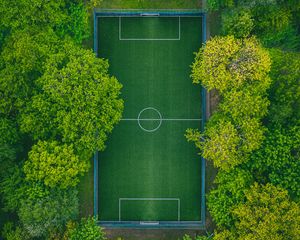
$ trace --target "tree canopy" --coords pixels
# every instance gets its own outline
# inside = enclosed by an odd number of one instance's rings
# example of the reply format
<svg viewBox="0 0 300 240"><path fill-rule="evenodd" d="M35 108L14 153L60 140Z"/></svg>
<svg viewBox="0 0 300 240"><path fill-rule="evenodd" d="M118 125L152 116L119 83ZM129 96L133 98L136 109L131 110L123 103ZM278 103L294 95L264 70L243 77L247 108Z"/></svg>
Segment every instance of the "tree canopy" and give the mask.
<svg viewBox="0 0 300 240"><path fill-rule="evenodd" d="M22 224L22 225L31 238L38 237L46 237L49 235L49 231L53 229L61 229L67 222L71 220L75 220L78 216L78 203L77 190L71 188L64 191L57 191L56 189L52 189L48 194L39 198L32 198L22 199L20 207L18 210L18 215Z"/></svg>
<svg viewBox="0 0 300 240"><path fill-rule="evenodd" d="M232 36L220 37L216 36L205 44L196 55L195 60L192 66L192 72L191 76L194 83L200 83L209 90L216 89L221 92L223 92L229 89L238 89L248 84L254 85L258 84L258 89L264 90L268 88L270 81L268 75L270 70L271 62L267 51L263 49L255 38L246 39L242 40L236 39Z"/></svg>
<svg viewBox="0 0 300 240"><path fill-rule="evenodd" d="M271 62L268 52L262 48L258 41L254 38L239 40L231 36L221 37L217 36L206 43L196 55L192 68L192 78L194 83L200 83L210 90L214 89L218 90L221 96L221 101L218 109L208 122L204 132L200 133L195 130L188 129L186 136L189 141L194 141L200 150L203 157L212 161L216 167L227 171L240 164L248 161L251 153L255 150L259 148L264 138L264 128L260 120L266 115L269 104L266 92L270 84L269 74Z"/></svg>
<svg viewBox="0 0 300 240"><path fill-rule="evenodd" d="M79 176L84 175L82 174L88 170L88 164L84 161L80 161L78 156L74 154L73 147L65 144L61 146L57 141L47 142L40 141L35 145L34 145L29 153L29 159L25 162L24 167L25 179L30 181L43 182L45 186L62 188L73 187L77 185L79 181Z"/></svg>
<svg viewBox="0 0 300 240"><path fill-rule="evenodd" d="M110 77L108 73L108 62L103 59L96 58L95 54L90 50L81 49L72 44L66 43L64 47L64 51L51 55L45 65L45 73L36 81L40 90L31 100L21 114L21 118L20 122L22 130L32 135L34 139L59 139L64 143L73 144L76 153L81 155L84 151L88 156L95 151L104 149L104 143L108 135L112 130L114 125L120 120L123 107L123 102L119 97L121 85L114 77Z"/></svg>

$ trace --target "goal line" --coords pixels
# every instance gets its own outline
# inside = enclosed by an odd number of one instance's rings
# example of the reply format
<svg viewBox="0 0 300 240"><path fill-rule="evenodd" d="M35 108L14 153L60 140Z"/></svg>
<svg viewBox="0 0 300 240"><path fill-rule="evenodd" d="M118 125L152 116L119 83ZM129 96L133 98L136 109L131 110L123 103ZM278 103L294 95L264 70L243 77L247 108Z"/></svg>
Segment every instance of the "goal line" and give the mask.
<svg viewBox="0 0 300 240"><path fill-rule="evenodd" d="M177 221L180 221L180 199L178 198L119 198L119 221L123 221L121 219L122 202L127 201L176 201L177 203Z"/></svg>

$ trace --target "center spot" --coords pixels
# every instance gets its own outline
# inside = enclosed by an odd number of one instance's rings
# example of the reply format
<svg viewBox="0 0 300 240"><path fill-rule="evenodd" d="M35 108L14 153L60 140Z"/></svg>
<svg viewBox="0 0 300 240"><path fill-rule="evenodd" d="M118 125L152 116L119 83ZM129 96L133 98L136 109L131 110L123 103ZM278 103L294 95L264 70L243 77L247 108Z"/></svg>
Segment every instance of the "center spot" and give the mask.
<svg viewBox="0 0 300 240"><path fill-rule="evenodd" d="M149 132L153 132L159 129L161 125L162 121L162 116L160 112L156 109L152 107L148 107L143 109L142 109L138 115L138 123L140 128L144 131Z"/></svg>

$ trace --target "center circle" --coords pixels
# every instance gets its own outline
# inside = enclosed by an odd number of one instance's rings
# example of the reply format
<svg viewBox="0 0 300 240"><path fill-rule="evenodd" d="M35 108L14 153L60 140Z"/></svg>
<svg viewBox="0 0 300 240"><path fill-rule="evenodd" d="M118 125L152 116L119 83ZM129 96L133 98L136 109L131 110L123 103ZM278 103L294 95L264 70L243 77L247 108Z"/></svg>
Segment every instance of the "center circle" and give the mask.
<svg viewBox="0 0 300 240"><path fill-rule="evenodd" d="M147 132L153 132L159 129L162 123L162 116L160 112L156 109L152 107L148 107L143 109L142 109L138 115L138 124L141 129ZM159 121L158 125L155 127L151 129L146 128L140 123L144 121ZM142 114L149 112L151 113L151 111L157 113L155 114L159 117L157 118L142 118Z"/></svg>

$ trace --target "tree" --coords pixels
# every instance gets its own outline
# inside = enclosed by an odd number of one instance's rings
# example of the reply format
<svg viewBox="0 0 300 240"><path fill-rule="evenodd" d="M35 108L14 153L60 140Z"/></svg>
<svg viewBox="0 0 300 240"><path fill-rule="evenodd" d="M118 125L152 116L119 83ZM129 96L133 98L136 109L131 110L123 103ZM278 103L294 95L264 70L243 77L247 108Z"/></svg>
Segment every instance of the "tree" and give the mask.
<svg viewBox="0 0 300 240"><path fill-rule="evenodd" d="M3 176L1 174L0 189L1 197L4 204L4 210L7 211L16 211L18 208L20 204L20 200L24 197L26 189L25 189L23 184L24 182L21 169L16 165L12 166L10 166L10 168L5 169L6 171Z"/></svg>
<svg viewBox="0 0 300 240"><path fill-rule="evenodd" d="M210 119L203 133L189 129L186 135L188 141L194 141L202 156L208 160L212 160L215 166L227 171L240 164L248 161L251 152L259 148L264 138L264 128L261 123L261 118L266 115L269 103L266 97L266 90L268 89L270 82L268 75L270 68L270 59L268 54L259 44L255 38L239 40L231 36L225 37L215 37L204 45L196 55L195 60L192 66L192 77L194 83L201 83L210 90L214 88L218 90L222 99L218 109Z"/></svg>
<svg viewBox="0 0 300 240"><path fill-rule="evenodd" d="M270 75L272 79L272 83L269 92L269 96L271 104L269 114L267 118L269 123L274 124L285 126L290 126L299 124L300 114L300 86L299 82L300 74L300 53L285 52L274 49L270 50L272 61L272 66L271 70Z"/></svg>
<svg viewBox="0 0 300 240"><path fill-rule="evenodd" d="M264 46L269 47L278 47L285 50L292 51L297 51L300 47L300 37L298 29L299 22L300 4L299 0L288 0L284 1L280 0L267 1L261 0L239 0L235 1L229 0L208 0L207 3L209 10L220 10L222 17L221 23L224 36L225 35L233 35L236 37L243 37L255 35L260 39Z"/></svg>
<svg viewBox="0 0 300 240"><path fill-rule="evenodd" d="M41 181L45 186L52 187L58 187L63 189L76 186L79 182L79 176L88 170L88 162L78 160L80 158L74 154L73 147L65 144L61 145L56 141L48 142L44 141L40 141L35 145L34 145L29 153L29 159L25 162L24 167L24 172L26 176L26 181Z"/></svg>
<svg viewBox="0 0 300 240"><path fill-rule="evenodd" d="M249 161L249 169L255 173L256 180L259 182L270 182L275 185L279 186L289 191L290 195L293 199L300 200L300 191L299 186L300 178L299 174L300 170L300 125L288 128L278 127L269 129L267 132L266 137L260 149L255 152L251 157L251 161Z"/></svg>
<svg viewBox="0 0 300 240"><path fill-rule="evenodd" d="M234 0L209 0L207 1L208 9L211 10L218 10L223 8L230 7L234 6Z"/></svg>
<svg viewBox="0 0 300 240"><path fill-rule="evenodd" d="M104 143L108 135L112 130L114 125L120 120L123 107L123 102L119 97L121 85L116 78L108 76L108 61L97 58L91 50L82 49L67 41L63 47L64 51L51 55L45 66L45 71L42 77L37 80L38 85L40 89L39 93L32 97L31 101L26 108L21 114L20 124L23 131L29 133L36 139L59 139L64 143L69 144L73 144L76 154L82 154L84 151L88 156L96 150L103 150L105 146Z"/></svg>
<svg viewBox="0 0 300 240"><path fill-rule="evenodd" d="M14 224L11 222L7 222L6 224L5 222L2 232L2 237L7 240L25 240L29 239L26 233L23 229L19 226L14 227Z"/></svg>
<svg viewBox="0 0 300 240"><path fill-rule="evenodd" d="M237 167L228 172L223 171L219 171L216 178L214 182L218 185L218 186L210 191L207 197L207 202L209 211L214 221L218 227L225 227L230 228L234 223L236 219L232 211L234 207L238 204L244 202L245 198L244 192L248 189L253 182L253 177L251 172L240 167Z"/></svg>
<svg viewBox="0 0 300 240"><path fill-rule="evenodd" d="M224 35L232 35L236 37L237 38L243 38L251 36L251 33L254 27L254 20L252 16L250 11L245 9L237 9L235 10L229 10L223 13L222 16L222 31Z"/></svg>
<svg viewBox="0 0 300 240"><path fill-rule="evenodd" d="M289 199L287 191L269 184L263 185L254 184L246 194L246 202L238 205L233 211L234 214L238 220L235 225L235 231L239 237L235 239L251 239L255 240L274 239L298 239L300 232L299 225L300 227L300 210L299 205Z"/></svg>
<svg viewBox="0 0 300 240"><path fill-rule="evenodd" d="M13 145L17 143L20 139L20 138L16 122L10 119L5 117L1 117L1 114L0 116L0 145L5 144Z"/></svg>
<svg viewBox="0 0 300 240"><path fill-rule="evenodd" d="M263 91L267 89L270 83L268 76L271 64L268 53L263 49L255 38L251 38L242 40L236 39L232 36L220 37L216 36L205 44L196 55L194 63L192 65L192 73L191 75L194 83L200 83L209 90L216 89L222 93L227 90L237 89L245 87L245 85L258 85L257 89L261 89Z"/></svg>
<svg viewBox="0 0 300 240"><path fill-rule="evenodd" d="M214 166L226 171L228 171L234 167L249 160L250 154L253 151L259 148L264 138L264 129L256 118L248 118L238 119L242 122L235 122L224 116L222 112L218 112L213 115L209 121L203 134L198 131L199 130L188 129L185 135L188 141L193 141L198 149L200 150L200 153L204 158L213 162Z"/></svg>
<svg viewBox="0 0 300 240"><path fill-rule="evenodd" d="M75 222L69 222L67 225L67 229L64 235L64 239L75 240L83 240L81 239L88 240L105 240L106 238L102 228L97 225L97 222L95 218L89 217L87 218L82 218L79 223Z"/></svg>
<svg viewBox="0 0 300 240"><path fill-rule="evenodd" d="M40 237L46 237L50 231L54 229L58 231L62 231L66 223L71 220L75 220L78 215L78 202L77 189L71 188L66 190L62 191L58 189L53 189L47 194L41 197L37 197L22 199L20 207L18 210L18 215L24 229L28 234L31 238Z"/></svg>
<svg viewBox="0 0 300 240"><path fill-rule="evenodd" d="M231 117L235 121L240 123L246 118L250 118L261 119L267 115L268 111L268 107L270 104L265 92L264 94L256 92L255 86L252 87L254 88L250 87L246 88L246 87L242 90L232 90L227 92L222 95L223 98L219 105L219 109L225 114Z"/></svg>
<svg viewBox="0 0 300 240"><path fill-rule="evenodd" d="M35 0L31 1L21 0L13 3L8 0L0 0L0 13L1 17L0 21L0 25L13 31L23 29L27 30L33 27L39 27L40 29L49 28L53 29L59 36L63 38L67 35L71 36L75 42L80 43L90 35L90 28L88 18L89 17L88 10L81 0L65 0L51 1ZM92 1L86 1L86 5L93 5L99 2L99 0Z"/></svg>
<svg viewBox="0 0 300 240"><path fill-rule="evenodd" d="M54 32L50 29L45 27L42 31L37 28L33 27L29 30L19 30L12 33L7 37L0 56L0 113L7 117L8 116L15 118L19 114L19 109L24 107L37 89L35 82L44 72L44 63L50 54L56 51L60 48L61 44ZM17 121L13 119L15 123Z"/></svg>

